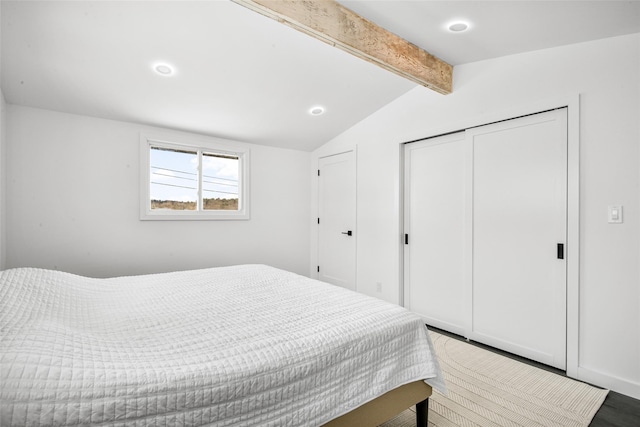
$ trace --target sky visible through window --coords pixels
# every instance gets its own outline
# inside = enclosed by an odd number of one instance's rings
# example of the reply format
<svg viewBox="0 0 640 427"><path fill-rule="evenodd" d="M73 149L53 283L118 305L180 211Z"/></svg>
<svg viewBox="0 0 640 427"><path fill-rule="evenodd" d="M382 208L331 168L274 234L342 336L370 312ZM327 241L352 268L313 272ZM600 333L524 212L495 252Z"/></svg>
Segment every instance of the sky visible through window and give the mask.
<svg viewBox="0 0 640 427"><path fill-rule="evenodd" d="M198 170L198 156L195 150L180 150L151 147L150 154L151 174L150 199L158 201L197 202ZM238 199L238 187L239 161L237 156L203 152L202 161L203 176L202 181L204 199ZM213 207L209 209L229 209L229 207L218 208ZM208 209L206 200L204 209ZM195 203L192 208L186 209L195 209ZM237 209L237 204L233 209Z"/></svg>

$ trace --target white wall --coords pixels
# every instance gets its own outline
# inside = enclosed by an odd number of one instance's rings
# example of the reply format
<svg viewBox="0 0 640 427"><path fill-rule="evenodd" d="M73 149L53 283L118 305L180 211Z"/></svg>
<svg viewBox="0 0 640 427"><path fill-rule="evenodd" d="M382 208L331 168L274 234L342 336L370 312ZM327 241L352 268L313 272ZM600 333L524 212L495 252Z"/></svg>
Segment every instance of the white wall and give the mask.
<svg viewBox="0 0 640 427"><path fill-rule="evenodd" d="M139 221L139 135L142 130L156 133L163 130L133 124L8 105L7 113L6 188L6 251L8 268L26 266L55 269L96 277L136 274L247 263L263 263L307 275L309 268L309 153L247 144L251 151L251 219L247 221Z"/></svg>
<svg viewBox="0 0 640 427"><path fill-rule="evenodd" d="M5 247L6 243L5 210L5 180L6 170L5 163L6 131L6 103L2 92L0 89L0 270L5 269L6 257Z"/></svg>
<svg viewBox="0 0 640 427"><path fill-rule="evenodd" d="M5 160L5 130L6 128L5 123L6 113L5 115L6 105L4 96L0 88L0 270L5 269L5 262L6 258L5 253ZM2 61L0 56L0 70L2 69L1 65ZM0 22L1 20L1 8L0 6Z"/></svg>
<svg viewBox="0 0 640 427"><path fill-rule="evenodd" d="M577 373L580 378L640 398L640 114L640 35L636 34L457 66L454 72L454 93L443 97L421 87L417 87L314 152L312 156L312 172L316 166L318 157L358 146L358 236L357 287L359 291L399 303L401 234L400 219L400 143L435 135L531 111L537 105L547 105L555 99L580 97L580 285ZM607 205L624 204L624 225L607 224ZM311 230L311 266L316 265L316 232ZM312 217L317 214L317 187L312 180ZM377 281L383 282L383 293L377 293L374 286Z"/></svg>

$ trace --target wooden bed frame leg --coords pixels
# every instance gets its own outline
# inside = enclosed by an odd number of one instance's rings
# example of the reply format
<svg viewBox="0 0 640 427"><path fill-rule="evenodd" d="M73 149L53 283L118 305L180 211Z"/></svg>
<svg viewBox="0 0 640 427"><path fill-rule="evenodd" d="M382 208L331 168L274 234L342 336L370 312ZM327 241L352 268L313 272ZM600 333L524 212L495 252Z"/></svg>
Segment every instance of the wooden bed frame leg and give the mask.
<svg viewBox="0 0 640 427"><path fill-rule="evenodd" d="M417 427L428 427L428 406L429 400L428 398L416 404L416 423Z"/></svg>

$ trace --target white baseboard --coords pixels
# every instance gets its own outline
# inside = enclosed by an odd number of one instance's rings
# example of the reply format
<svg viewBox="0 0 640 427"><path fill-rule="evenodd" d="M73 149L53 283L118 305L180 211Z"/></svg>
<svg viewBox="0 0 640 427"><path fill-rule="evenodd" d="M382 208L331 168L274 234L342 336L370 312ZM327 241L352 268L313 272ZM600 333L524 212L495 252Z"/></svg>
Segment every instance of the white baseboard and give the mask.
<svg viewBox="0 0 640 427"><path fill-rule="evenodd" d="M576 379L623 394L636 399L640 399L640 383L617 377L582 367L578 367Z"/></svg>

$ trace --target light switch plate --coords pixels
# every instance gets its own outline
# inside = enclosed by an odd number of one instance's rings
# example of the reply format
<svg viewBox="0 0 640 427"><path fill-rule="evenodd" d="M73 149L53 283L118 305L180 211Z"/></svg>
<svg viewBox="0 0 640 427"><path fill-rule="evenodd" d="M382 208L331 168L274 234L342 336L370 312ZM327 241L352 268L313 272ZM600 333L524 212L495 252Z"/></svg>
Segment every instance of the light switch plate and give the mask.
<svg viewBox="0 0 640 427"><path fill-rule="evenodd" d="M623 207L620 205L612 205L608 207L608 222L613 224L622 223L623 221Z"/></svg>

